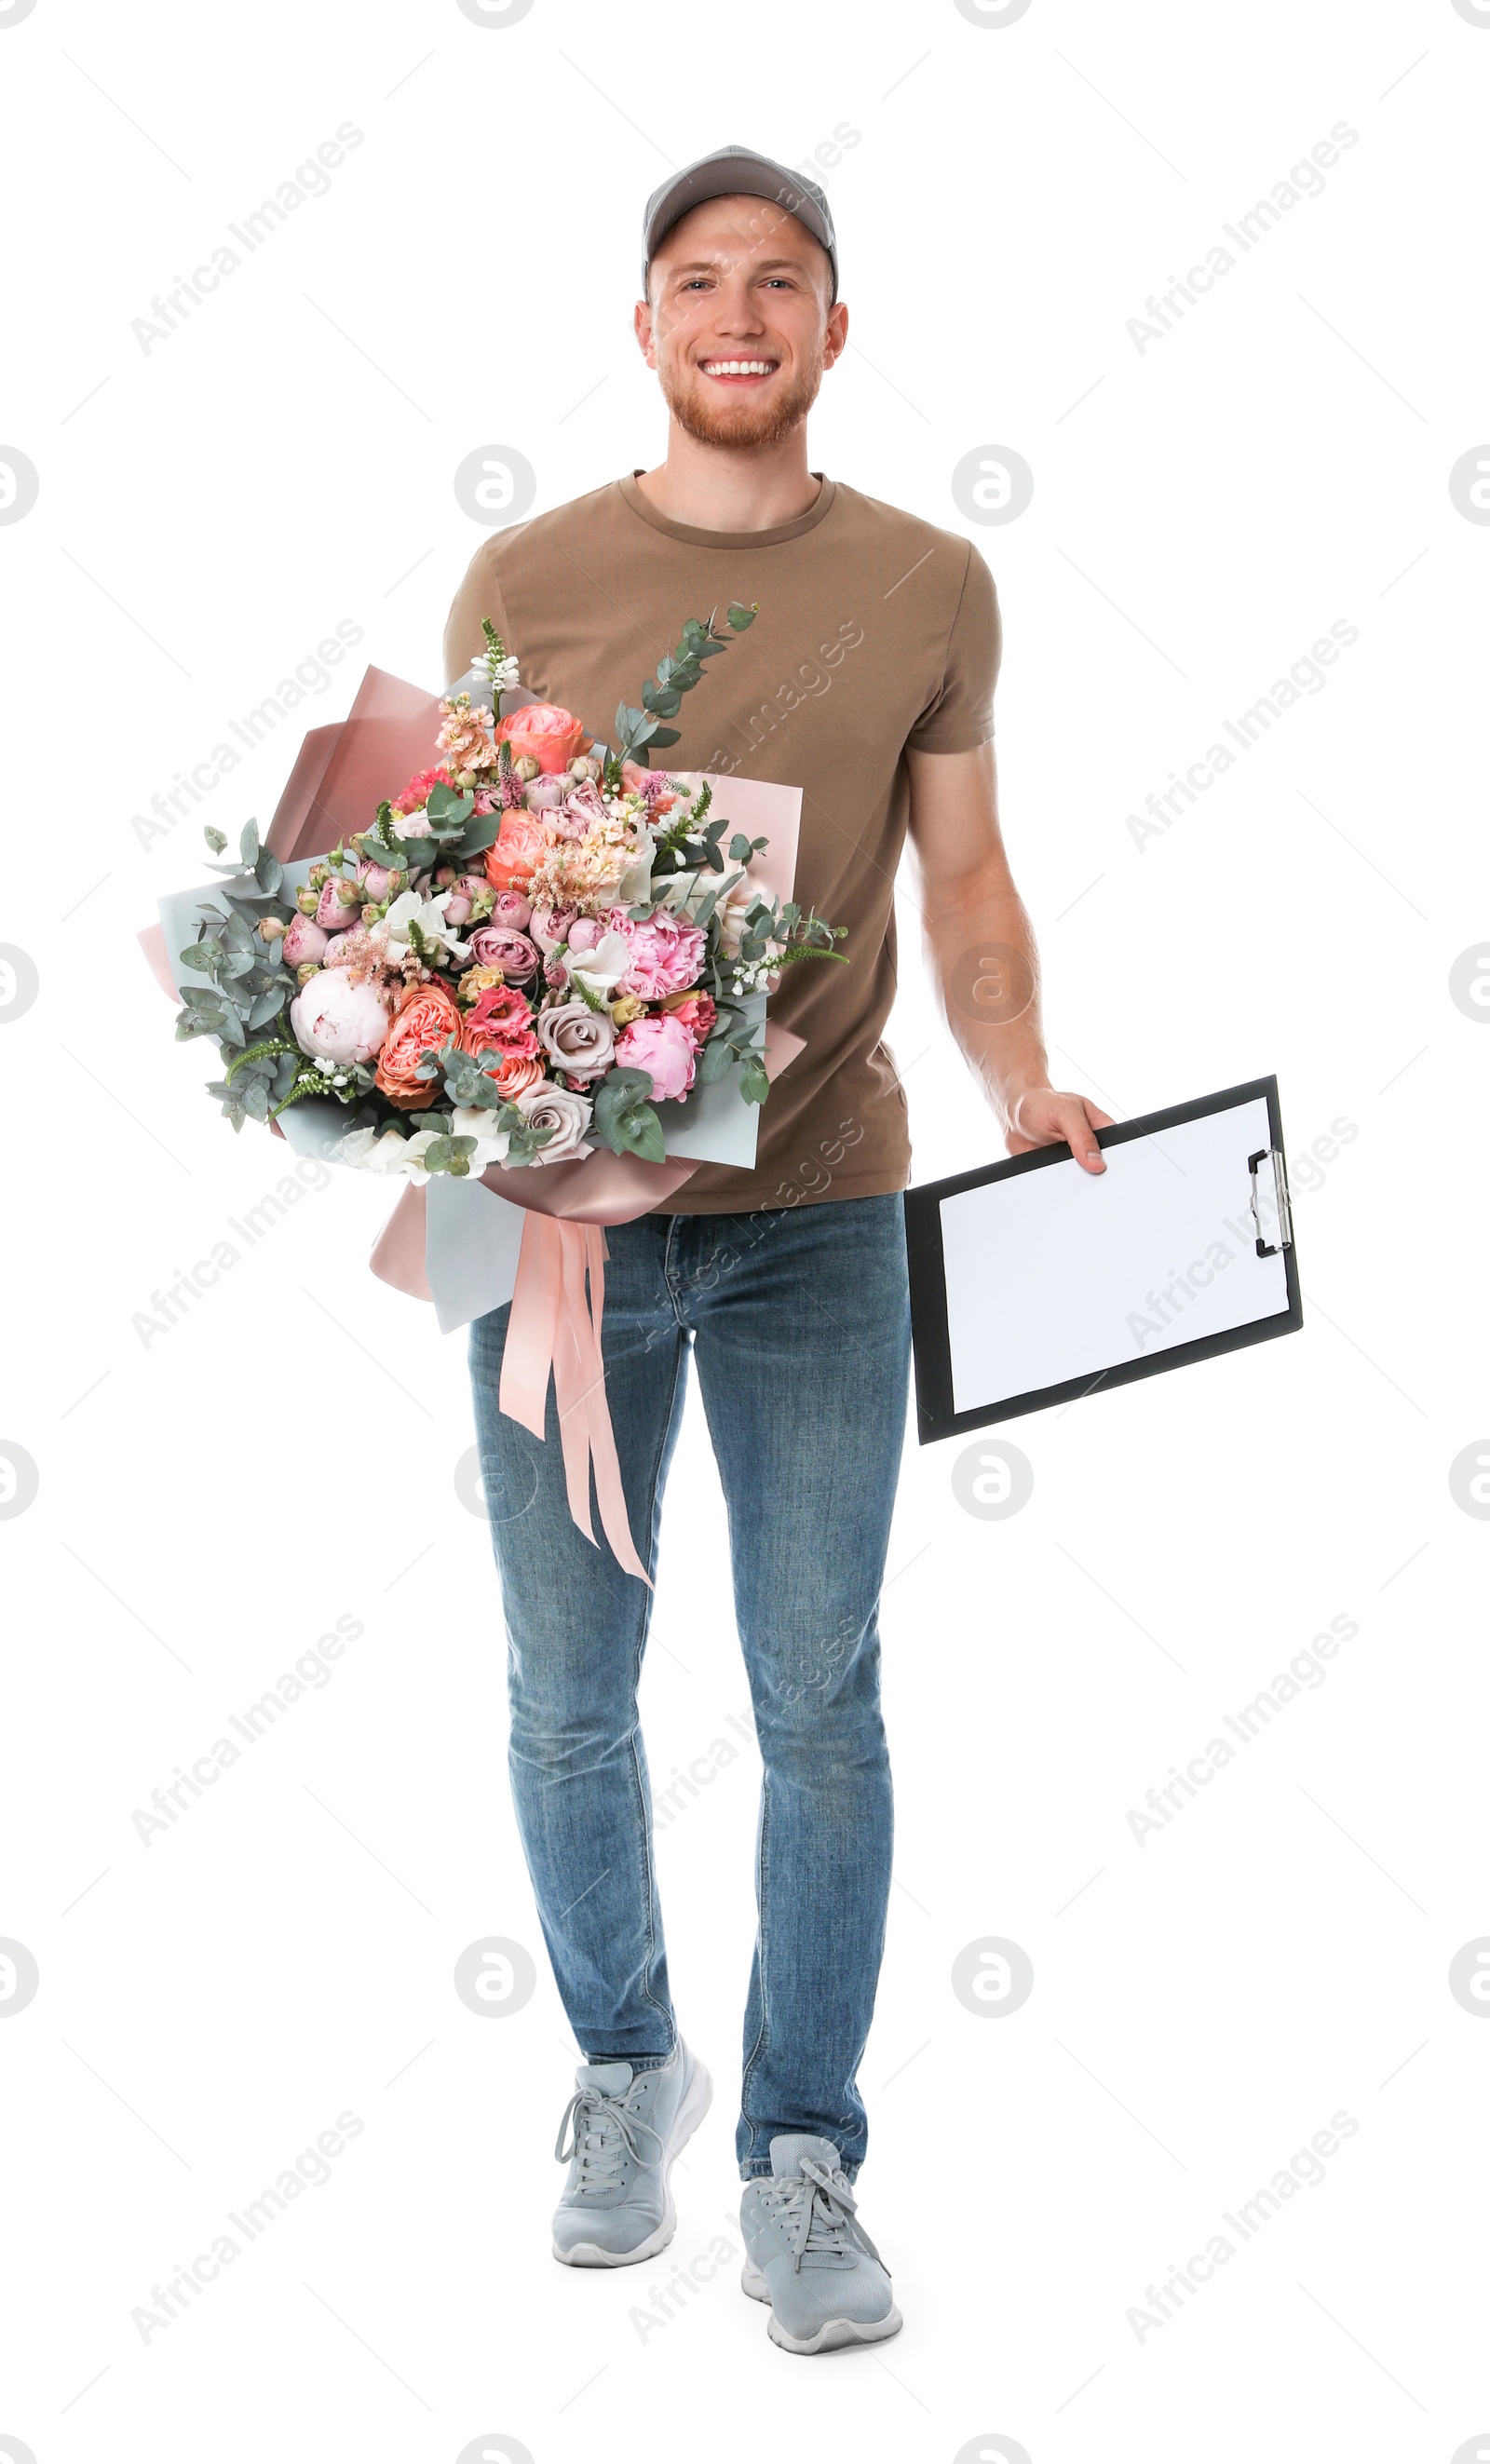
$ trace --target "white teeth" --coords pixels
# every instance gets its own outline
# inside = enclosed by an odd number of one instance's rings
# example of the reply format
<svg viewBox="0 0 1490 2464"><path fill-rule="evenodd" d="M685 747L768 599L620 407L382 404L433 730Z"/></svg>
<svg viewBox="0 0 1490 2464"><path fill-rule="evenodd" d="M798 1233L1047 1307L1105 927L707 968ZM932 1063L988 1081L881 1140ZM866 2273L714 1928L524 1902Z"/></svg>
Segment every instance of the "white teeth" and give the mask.
<svg viewBox="0 0 1490 2464"><path fill-rule="evenodd" d="M774 363L751 360L705 363L705 372L717 376L726 375L769 375L772 371Z"/></svg>

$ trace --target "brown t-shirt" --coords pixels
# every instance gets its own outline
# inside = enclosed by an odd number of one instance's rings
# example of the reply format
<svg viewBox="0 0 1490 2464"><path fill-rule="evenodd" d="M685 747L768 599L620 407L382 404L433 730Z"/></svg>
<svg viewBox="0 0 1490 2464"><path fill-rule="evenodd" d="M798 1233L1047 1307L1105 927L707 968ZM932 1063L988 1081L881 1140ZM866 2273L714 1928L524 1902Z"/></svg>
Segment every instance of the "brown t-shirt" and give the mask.
<svg viewBox="0 0 1490 2464"><path fill-rule="evenodd" d="M988 740L1001 638L990 570L965 539L826 478L808 513L778 528L740 534L695 529L662 517L629 476L483 542L450 608L444 643L447 677L457 680L483 648L481 618L489 616L520 662L523 687L574 712L599 738L612 739L617 701L632 703L688 618L758 601L756 622L712 661L672 722L682 737L654 762L800 785L803 795L795 897L842 927L848 966L804 958L785 969L770 1014L806 1045L776 1080L762 1111L755 1170L702 1165L660 1213L728 1213L900 1191L909 1177L906 1100L882 1036L897 981L893 888L909 808L906 748L953 754Z"/></svg>

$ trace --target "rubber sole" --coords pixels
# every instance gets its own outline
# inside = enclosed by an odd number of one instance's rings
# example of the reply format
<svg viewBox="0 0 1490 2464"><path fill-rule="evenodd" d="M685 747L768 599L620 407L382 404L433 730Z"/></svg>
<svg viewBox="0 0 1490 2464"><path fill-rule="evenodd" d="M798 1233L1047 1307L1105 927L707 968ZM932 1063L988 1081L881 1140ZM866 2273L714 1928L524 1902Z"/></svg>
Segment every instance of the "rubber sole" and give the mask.
<svg viewBox="0 0 1490 2464"><path fill-rule="evenodd" d="M556 2240L551 2245L553 2257L569 2266L611 2268L644 2263L668 2245L676 2230L676 2211L670 2191L670 2168L709 2110L712 2097L712 2076L695 2057L692 2075L674 2122L663 2164L665 2209L660 2224L632 2250L619 2253L586 2242L562 2251Z"/></svg>
<svg viewBox="0 0 1490 2464"><path fill-rule="evenodd" d="M779 2348L795 2354L815 2355L886 2340L899 2331L903 2324L902 2316L893 2304L881 2321L863 2322L840 2319L826 2321L811 2339L795 2338L779 2324L773 2308L768 2322L767 2335ZM769 2304L771 2297L768 2284L763 2273L747 2260L741 2272L741 2288L749 2298Z"/></svg>

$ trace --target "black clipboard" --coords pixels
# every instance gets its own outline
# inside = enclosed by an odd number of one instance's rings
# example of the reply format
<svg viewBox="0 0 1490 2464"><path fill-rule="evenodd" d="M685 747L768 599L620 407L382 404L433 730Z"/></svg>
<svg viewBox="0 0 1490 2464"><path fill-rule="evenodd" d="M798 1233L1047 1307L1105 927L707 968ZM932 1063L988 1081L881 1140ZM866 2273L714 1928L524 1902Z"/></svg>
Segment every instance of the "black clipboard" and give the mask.
<svg viewBox="0 0 1490 2464"><path fill-rule="evenodd" d="M1100 1130L1096 1141L1104 1153L1150 1142L1124 1174L1121 1240L1105 1238L1100 1199L1120 1167L1099 1176L1085 1175L1064 1142L905 1192L919 1441L926 1444L1301 1330L1303 1313L1276 1075L1269 1076ZM1216 1247L1229 1250L1226 1268L1208 1250L1209 1284L1184 1270L1157 1297L1152 1284L1139 1279L1123 1328L1096 1292L1118 1255L1139 1257L1147 1237L1139 1192L1150 1193L1155 1227L1168 1221L1157 1157L1180 1177L1172 1189L1174 1221L1182 1230L1198 1220L1214 1186L1233 1187L1231 1142L1236 1133L1236 1206L1217 1221ZM1023 1322L1008 1314L1029 1309L1035 1276L1021 1280L1017 1269L1039 1254L1041 1273L1054 1257L1092 1312L1092 1357L1085 1370L1065 1359L1067 1373L1043 1381L1021 1364L1073 1351L1083 1334L1048 1319ZM1234 1281L1217 1302L1203 1299L1235 1260L1276 1262ZM1187 1307L1194 1323L1254 1306L1259 1311L1190 1336L1181 1330ZM1063 1167L1068 1180L999 1196L1002 1187ZM948 1206L985 1190L992 1194L980 1205ZM1032 1380L1016 1393L997 1390L1022 1374ZM1197 1124L1212 1125L1205 1133L1164 1140ZM979 1288L980 1264L987 1262L987 1292Z"/></svg>

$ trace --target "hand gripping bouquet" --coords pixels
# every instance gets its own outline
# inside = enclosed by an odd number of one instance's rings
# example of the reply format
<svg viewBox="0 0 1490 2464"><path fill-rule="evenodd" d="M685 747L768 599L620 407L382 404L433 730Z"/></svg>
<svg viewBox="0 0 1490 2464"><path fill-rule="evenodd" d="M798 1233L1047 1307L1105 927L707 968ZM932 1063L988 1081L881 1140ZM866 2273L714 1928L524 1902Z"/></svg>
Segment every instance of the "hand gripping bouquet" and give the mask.
<svg viewBox="0 0 1490 2464"><path fill-rule="evenodd" d="M369 670L348 722L308 737L264 846L251 822L221 888L162 902L165 938L142 936L181 997L177 1039L215 1041L224 1066L208 1089L233 1126L267 1121L298 1147L412 1184L373 1254L376 1272L434 1302L447 1328L512 1298L500 1404L541 1437L553 1374L572 1512L588 1536L591 1459L603 1525L620 1563L646 1581L625 1520L600 1356L605 1223L626 1221L666 1199L701 1161L753 1162L756 1112L800 1041L766 1025L766 994L783 967L812 956L837 959L840 932L791 898L800 791L645 768L636 757L679 741L664 722L756 611L734 605L725 625L691 618L635 707L617 708L615 747L596 742L566 709L532 701L493 625L463 690L438 700ZM399 792L387 784L431 752Z"/></svg>

